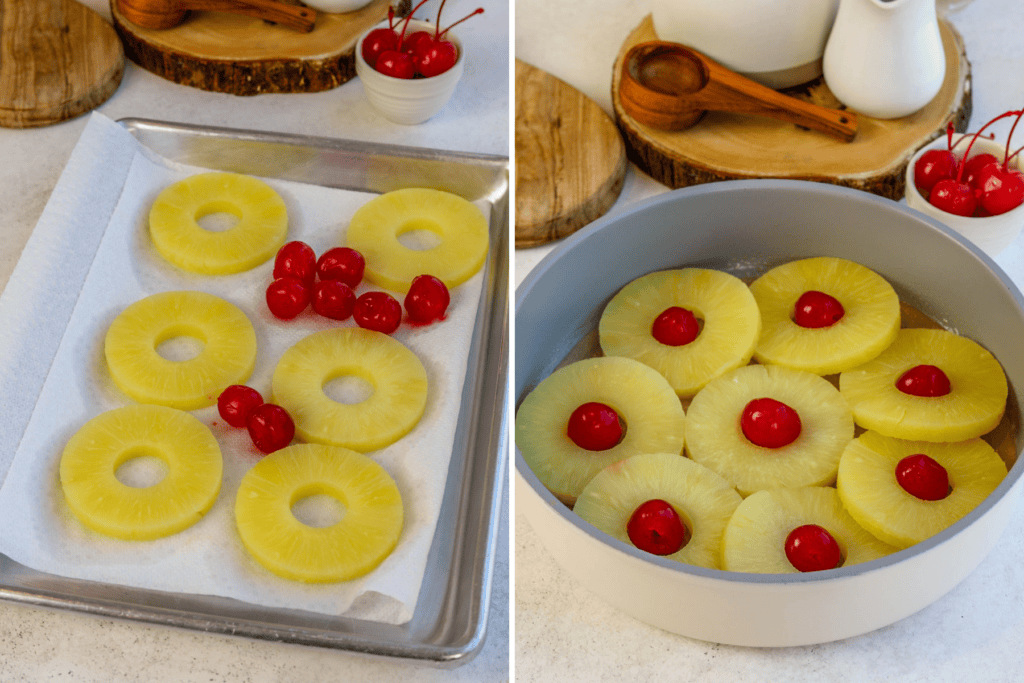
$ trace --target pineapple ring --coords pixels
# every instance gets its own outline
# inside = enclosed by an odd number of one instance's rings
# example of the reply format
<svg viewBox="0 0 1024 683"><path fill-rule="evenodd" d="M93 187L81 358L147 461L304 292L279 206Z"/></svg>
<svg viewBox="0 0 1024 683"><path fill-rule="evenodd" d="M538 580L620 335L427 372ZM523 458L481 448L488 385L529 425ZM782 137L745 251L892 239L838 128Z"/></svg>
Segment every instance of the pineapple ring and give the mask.
<svg viewBox="0 0 1024 683"><path fill-rule="evenodd" d="M705 467L687 458L669 452L636 455L609 466L594 476L581 493L574 508L576 514L602 531L627 544L632 545L627 530L628 523L635 510L646 501L654 499L665 500L675 509L692 534L686 545L676 552L664 557L678 562L715 569L719 568L721 537L727 523L743 498L721 477Z"/></svg>
<svg viewBox="0 0 1024 683"><path fill-rule="evenodd" d="M426 405L428 382L425 368L417 356L400 342L383 333L361 328L333 328L309 335L288 349L282 356L272 376L272 389L275 401L291 414L298 434L303 440L344 447L363 452L384 448L408 434L420 420ZM373 387L373 394L360 403L348 404L333 401L322 389L330 380L346 376L359 377Z"/></svg>
<svg viewBox="0 0 1024 683"><path fill-rule="evenodd" d="M746 496L763 489L827 485L835 480L840 456L854 435L854 420L845 400L830 382L813 373L777 366L748 365L734 370L711 382L695 396L688 410L687 433L687 451L691 458L715 471L736 487L741 495ZM794 442L779 448L768 448L755 445L746 438L740 424L743 410L750 401L762 397L774 398L797 411L803 428Z"/></svg>
<svg viewBox="0 0 1024 683"><path fill-rule="evenodd" d="M758 573L799 573L786 556L785 547L786 539L793 529L808 524L814 524L826 529L839 544L843 560L842 567L874 560L892 554L897 549L880 541L858 525L854 518L844 509L836 490L828 487L809 486L796 488L782 488L757 492L746 498L736 509L726 527L722 539L722 564L727 571Z"/></svg>
<svg viewBox="0 0 1024 683"><path fill-rule="evenodd" d="M244 475L237 492L235 504L236 525L245 548L265 568L283 578L312 583L347 581L364 575L378 566L396 548L403 526L404 513L401 495L392 477L379 465L366 456L344 448L314 444L296 444L276 451L262 459ZM329 495L345 507L343 518L328 527L311 527L299 521L291 511L295 502L312 495Z"/></svg>
<svg viewBox="0 0 1024 683"><path fill-rule="evenodd" d="M854 367L876 357L893 342L900 327L901 314L898 296L889 283L877 273L855 262L833 257L818 257L794 261L773 268L752 283L750 289L761 311L763 330L753 357L760 363L782 365L823 375L837 373ZM803 293L810 290L821 291L836 298L846 311L843 317L831 326L820 328L804 328L794 323L793 314L797 301Z"/></svg>
<svg viewBox="0 0 1024 683"><path fill-rule="evenodd" d="M896 438L937 442L953 442L964 441L986 434L998 425L1004 413L1008 394L1007 380L1001 366L991 353L974 341L944 329L902 329L893 344L875 359L841 374L839 380L840 391L851 407L857 424L865 428ZM922 397L902 393L896 386L897 380L909 369L921 364L938 366L948 376L952 391L944 396Z"/></svg>
<svg viewBox="0 0 1024 683"><path fill-rule="evenodd" d="M383 288L402 293L407 292L413 279L419 275L430 274L440 279L450 289L468 280L482 267L488 250L489 241L487 220L476 206L457 195L437 190L418 188L410 188L386 193L366 203L352 216L347 233L347 246L360 252L365 258L365 276L371 282ZM442 241L431 249L419 250L408 248L399 241L399 235L416 230L425 230L433 233Z"/></svg>
<svg viewBox="0 0 1024 683"><path fill-rule="evenodd" d="M654 368L666 377L679 396L691 397L712 379L748 363L754 351L761 329L761 316L750 290L741 280L726 272L699 268L653 272L628 283L607 304L599 322L600 345L605 355L630 357ZM691 343L679 346L661 344L651 333L653 322L664 310L675 306L685 308L704 320L703 329Z"/></svg>
<svg viewBox="0 0 1024 683"><path fill-rule="evenodd" d="M163 405L184 410L193 410L213 405L222 391L232 384L245 383L254 368L257 348L255 330L246 315L234 305L214 295L196 291L160 292L135 302L122 311L112 323L105 336L105 356L114 383L127 395L138 402ZM192 359L180 361L169 360L157 353L157 347L166 340L180 336L194 337L204 343L202 351Z"/></svg>
<svg viewBox="0 0 1024 683"><path fill-rule="evenodd" d="M565 504L572 506L588 482L604 468L625 458L642 453L663 452L682 454L686 419L681 403L670 385L656 370L637 361L622 357L599 357L576 362L557 370L541 382L521 403L515 419L515 442L531 469L544 486ZM626 424L626 433L617 445L604 451L589 451L578 446L568 437L567 424L570 416L577 407L588 402L600 402L612 408Z"/></svg>
<svg viewBox="0 0 1024 683"><path fill-rule="evenodd" d="M233 274L251 269L272 257L285 242L288 224L287 208L279 194L263 181L241 174L213 172L191 176L167 187L156 197L149 214L149 230L155 248L167 261L184 270L205 275ZM204 216L217 212L229 213L240 219L233 227L222 231L209 231L200 226L197 221Z"/></svg>
<svg viewBox="0 0 1024 683"><path fill-rule="evenodd" d="M220 489L223 465L221 451L210 429L191 414L168 407L142 404L119 408L95 416L74 434L65 447L60 462L60 481L69 508L86 527L105 535L126 540L150 540L175 534L195 524L214 504ZM164 478L153 486L138 488L121 483L115 475L119 466L140 456L154 456L168 466Z"/></svg>
<svg viewBox="0 0 1024 683"><path fill-rule="evenodd" d="M972 510L997 487L1007 474L1006 464L988 443L979 438L957 443L938 443L897 439L867 430L847 447L840 461L837 485L839 495L848 511L858 523L882 541L902 549L931 537L958 521ZM905 457L922 453L929 456L946 469L952 491L944 499L930 501L920 499L904 490L895 477L896 465Z"/></svg>

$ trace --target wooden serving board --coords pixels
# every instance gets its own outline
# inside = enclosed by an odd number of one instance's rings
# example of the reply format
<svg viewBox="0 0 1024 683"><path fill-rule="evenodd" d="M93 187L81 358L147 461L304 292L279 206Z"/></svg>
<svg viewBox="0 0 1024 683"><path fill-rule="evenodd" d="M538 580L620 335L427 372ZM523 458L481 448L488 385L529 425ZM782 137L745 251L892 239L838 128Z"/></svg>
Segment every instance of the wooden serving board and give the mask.
<svg viewBox="0 0 1024 683"><path fill-rule="evenodd" d="M219 12L190 12L181 24L172 28L159 30L142 28L128 21L118 9L116 0L109 0L114 25L124 44L127 56L143 68L171 81L205 90L242 95L269 93L319 92L335 88L355 76L355 44L359 35L387 17L389 0L373 0L363 9L341 14L319 13L312 32L304 33L248 16Z"/></svg>
<svg viewBox="0 0 1024 683"><path fill-rule="evenodd" d="M515 238L517 247L537 246L567 236L607 212L617 199L622 189L627 165L625 146L611 118L592 100L560 79L517 59L515 63L516 110L515 123L516 197Z"/></svg>
<svg viewBox="0 0 1024 683"><path fill-rule="evenodd" d="M122 79L124 68L124 55L121 44L111 25L96 12L72 0L0 0L0 15L2 19L0 38L0 126L18 128L45 126L75 117L100 105L116 91Z"/></svg>
<svg viewBox="0 0 1024 683"><path fill-rule="evenodd" d="M751 178L783 178L819 181L852 187L897 200L904 196L906 164L918 149L945 132L947 123L952 122L957 131L965 132L971 115L971 75L963 40L949 22L939 21L947 65L945 80L937 96L921 110L901 119L881 120L858 114L859 128L853 142L843 143L820 133L768 118L709 111L694 127L678 132L661 131L639 124L624 112L619 95L622 63L626 52L637 43L658 39L650 15L628 35L615 62L612 80L613 109L632 161L655 179L673 188L723 180ZM811 83L782 92L830 108L844 108L827 87L822 77Z"/></svg>

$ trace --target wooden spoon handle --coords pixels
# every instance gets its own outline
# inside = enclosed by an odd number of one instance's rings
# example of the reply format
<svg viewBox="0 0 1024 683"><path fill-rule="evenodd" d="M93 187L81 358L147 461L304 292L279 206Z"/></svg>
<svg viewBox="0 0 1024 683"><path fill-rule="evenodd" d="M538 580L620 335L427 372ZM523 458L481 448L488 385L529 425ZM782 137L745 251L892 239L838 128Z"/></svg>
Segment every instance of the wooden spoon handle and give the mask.
<svg viewBox="0 0 1024 683"><path fill-rule="evenodd" d="M185 9L203 11L216 11L247 15L280 24L304 32L312 31L316 17L316 11L308 7L291 5L271 0L180 0L179 5Z"/></svg>
<svg viewBox="0 0 1024 683"><path fill-rule="evenodd" d="M816 130L847 142L853 139L857 131L857 116L853 112L822 107L796 98L787 96L738 74L705 57L705 62L708 70L709 82L695 98L701 100L705 109L759 115L785 121Z"/></svg>

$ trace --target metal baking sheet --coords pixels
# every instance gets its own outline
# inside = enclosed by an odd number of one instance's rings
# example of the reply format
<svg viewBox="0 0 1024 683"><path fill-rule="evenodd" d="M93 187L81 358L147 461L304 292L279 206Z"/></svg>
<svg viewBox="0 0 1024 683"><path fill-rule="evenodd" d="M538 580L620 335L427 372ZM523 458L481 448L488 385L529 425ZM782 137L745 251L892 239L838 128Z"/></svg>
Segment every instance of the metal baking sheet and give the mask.
<svg viewBox="0 0 1024 683"><path fill-rule="evenodd" d="M415 613L407 624L393 625L301 611L261 607L219 597L169 593L65 578L32 570L0 554L0 599L209 632L456 666L472 659L484 642L507 456L508 292L509 161L506 157L470 154L333 139L197 126L139 119L117 121L143 145L173 162L343 189L381 193L405 187L435 187L490 205L491 251L485 264L485 283L475 325L447 485Z"/></svg>

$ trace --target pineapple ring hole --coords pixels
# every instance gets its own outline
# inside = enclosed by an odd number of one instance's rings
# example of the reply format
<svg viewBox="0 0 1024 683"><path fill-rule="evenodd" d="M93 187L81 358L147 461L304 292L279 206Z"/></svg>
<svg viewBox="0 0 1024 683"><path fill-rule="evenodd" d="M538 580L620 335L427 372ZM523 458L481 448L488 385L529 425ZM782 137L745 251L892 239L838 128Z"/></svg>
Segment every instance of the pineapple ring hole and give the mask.
<svg viewBox="0 0 1024 683"><path fill-rule="evenodd" d="M169 467L166 461L154 451L150 449L141 448L136 450L127 450L115 463L115 477L121 484L133 488L149 488L158 484L165 479L169 471Z"/></svg>
<svg viewBox="0 0 1024 683"><path fill-rule="evenodd" d="M301 523L312 528L328 528L340 522L345 516L346 508L338 493L324 484L313 483L299 489L293 494L290 506L291 514Z"/></svg>
<svg viewBox="0 0 1024 683"><path fill-rule="evenodd" d="M191 360L199 356L204 350L206 343L205 335L197 328L186 325L172 325L163 331L155 340L155 352L166 360L176 362L183 362Z"/></svg>
<svg viewBox="0 0 1024 683"><path fill-rule="evenodd" d="M222 232L232 229L241 221L243 213L235 204L225 201L214 201L204 205L197 210L194 218L197 225L203 229L212 232Z"/></svg>
<svg viewBox="0 0 1024 683"><path fill-rule="evenodd" d="M442 245L442 230L436 223L428 219L416 218L405 222L397 229L396 236L398 242L408 249L415 251L426 251Z"/></svg>
<svg viewBox="0 0 1024 683"><path fill-rule="evenodd" d="M322 390L327 397L336 402L347 405L357 404L367 400L375 393L374 385L365 378L356 375L344 374L330 379L324 383Z"/></svg>

